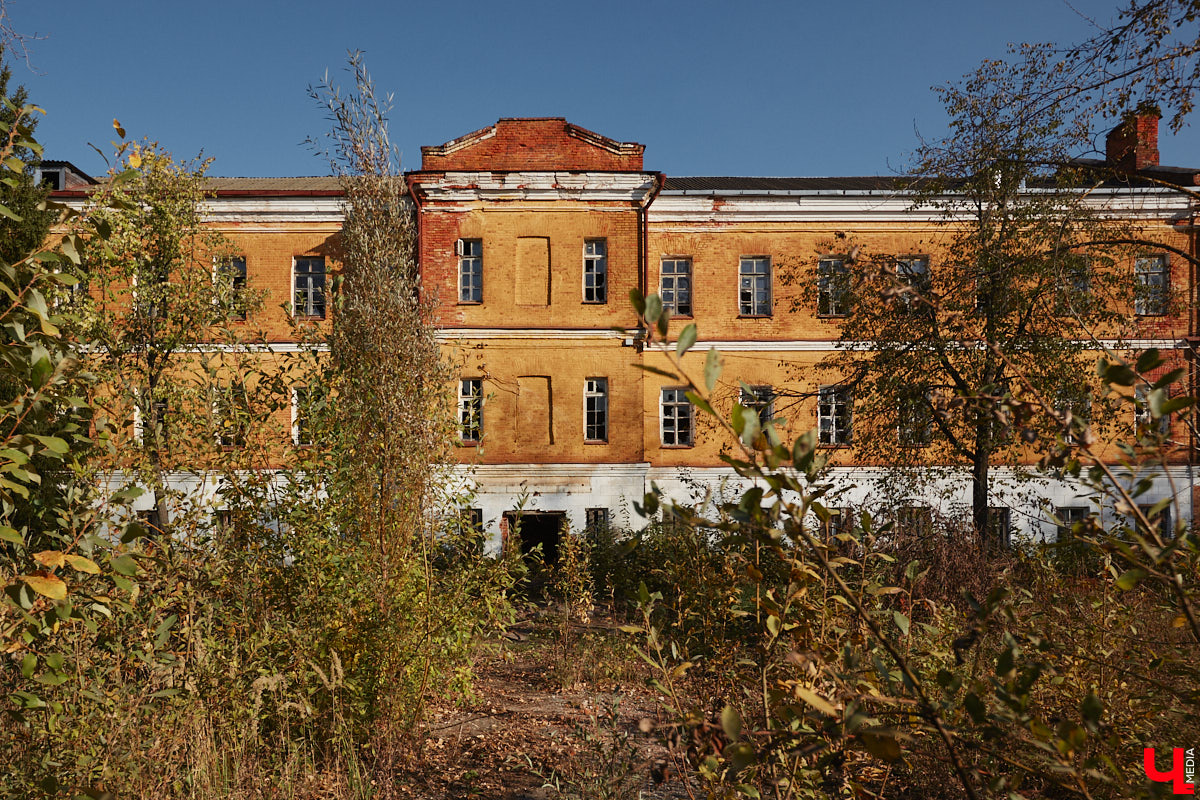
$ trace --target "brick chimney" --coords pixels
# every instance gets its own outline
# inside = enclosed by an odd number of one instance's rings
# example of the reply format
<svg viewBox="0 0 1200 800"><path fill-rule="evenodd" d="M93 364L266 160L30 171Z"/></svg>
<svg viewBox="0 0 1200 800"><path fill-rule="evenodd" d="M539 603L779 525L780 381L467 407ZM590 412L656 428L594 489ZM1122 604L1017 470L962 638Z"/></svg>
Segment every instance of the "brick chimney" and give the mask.
<svg viewBox="0 0 1200 800"><path fill-rule="evenodd" d="M1106 159L1109 165L1122 172L1133 172L1159 165L1158 134L1158 126L1161 113L1155 108L1146 108L1127 115L1119 125L1109 132L1106 138Z"/></svg>

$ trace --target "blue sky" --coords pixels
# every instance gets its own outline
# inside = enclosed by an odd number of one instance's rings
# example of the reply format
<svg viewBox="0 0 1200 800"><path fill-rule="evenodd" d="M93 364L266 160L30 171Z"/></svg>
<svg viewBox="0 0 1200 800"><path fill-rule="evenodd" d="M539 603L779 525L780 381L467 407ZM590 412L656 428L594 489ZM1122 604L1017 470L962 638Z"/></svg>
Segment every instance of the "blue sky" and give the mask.
<svg viewBox="0 0 1200 800"><path fill-rule="evenodd" d="M733 3L663 0L448 2L313 2L306 0L103 2L99 0L7 0L11 22L20 31L45 37L30 44L34 73L18 62L13 75L48 112L38 128L48 158L68 159L89 172L103 172L104 163L88 144L106 149L116 117L133 137L157 139L178 157L213 156L215 175L277 176L327 174L328 168L300 143L327 127L305 88L326 73L342 78L348 49L362 49L379 88L395 92L392 134L408 168L418 168L420 145L438 144L508 116L560 116L610 137L647 144L646 167L677 175L886 175L901 167L921 135L935 138L944 131L944 114L930 87L955 80L986 58L1002 57L1010 41L1074 41L1094 30L1081 13L1106 24L1116 10L1116 0L1005 0L841 0ZM1200 165L1200 135L1191 127L1173 138L1164 127L1160 144L1164 164Z"/></svg>

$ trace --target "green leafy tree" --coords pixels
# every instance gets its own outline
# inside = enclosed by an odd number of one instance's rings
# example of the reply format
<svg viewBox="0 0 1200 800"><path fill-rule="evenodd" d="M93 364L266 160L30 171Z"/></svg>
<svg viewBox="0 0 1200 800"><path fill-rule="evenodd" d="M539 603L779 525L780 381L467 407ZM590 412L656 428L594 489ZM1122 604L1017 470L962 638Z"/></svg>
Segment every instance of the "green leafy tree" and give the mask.
<svg viewBox="0 0 1200 800"><path fill-rule="evenodd" d="M1131 263L1132 247L1160 247L1145 232L1104 215L1091 200L1093 191L1110 176L1075 166L1072 159L1088 143L1087 119L1060 110L1026 118L1020 101L1066 72L1048 48L1028 47L1015 63L987 62L963 83L940 90L950 118L950 136L918 149L910 187L915 196L913 211L933 216L932 232L920 244L927 256L871 252L849 240L829 244L851 254L849 271L842 279L853 306L840 332L841 342L868 342L866 349L846 348L823 361L854 397L854 449L862 459L892 465L891 479L904 483L936 470L942 475L966 468L970 473L972 518L978 532L986 532L993 467L1002 463L1020 472L1035 437L1069 446L1102 433L1113 406L1091 388L1096 337L1128 334L1137 292ZM1030 387L1072 413L1063 427L1044 417L1024 419L999 410L998 399L1027 392ZM813 285L831 280L818 273Z"/></svg>

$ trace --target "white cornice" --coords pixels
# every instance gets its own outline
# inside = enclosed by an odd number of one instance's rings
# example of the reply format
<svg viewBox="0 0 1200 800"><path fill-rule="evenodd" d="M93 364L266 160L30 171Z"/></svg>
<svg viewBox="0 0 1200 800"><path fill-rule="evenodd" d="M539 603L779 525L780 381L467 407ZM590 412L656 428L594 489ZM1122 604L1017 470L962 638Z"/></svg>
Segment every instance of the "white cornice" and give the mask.
<svg viewBox="0 0 1200 800"><path fill-rule="evenodd" d="M706 195L664 192L653 201L648 212L649 222L654 225L744 222L880 222L940 224L956 217L966 220L972 216L971 209L964 204L957 216L949 209L924 207L914 208L912 197L901 193L824 191L803 193L746 195L716 192ZM1192 198L1180 191L1162 188L1126 190L1096 190L1082 200L1087 210L1105 217L1159 221L1186 218L1192 209Z"/></svg>
<svg viewBox="0 0 1200 800"><path fill-rule="evenodd" d="M416 182L425 198L423 203L437 203L491 201L577 200L599 202L642 202L654 188L657 176L653 173L573 172L531 172L447 172L427 181L422 178Z"/></svg>
<svg viewBox="0 0 1200 800"><path fill-rule="evenodd" d="M217 225L225 223L331 223L340 225L343 221L343 198L327 197L296 196L292 197L258 197L212 198L205 201L203 207L204 221Z"/></svg>
<svg viewBox="0 0 1200 800"><path fill-rule="evenodd" d="M498 328L442 328L437 331L438 341L451 341L456 339L509 340L553 340L618 339L629 338L625 335L608 328L582 329L549 329L527 328L518 329Z"/></svg>

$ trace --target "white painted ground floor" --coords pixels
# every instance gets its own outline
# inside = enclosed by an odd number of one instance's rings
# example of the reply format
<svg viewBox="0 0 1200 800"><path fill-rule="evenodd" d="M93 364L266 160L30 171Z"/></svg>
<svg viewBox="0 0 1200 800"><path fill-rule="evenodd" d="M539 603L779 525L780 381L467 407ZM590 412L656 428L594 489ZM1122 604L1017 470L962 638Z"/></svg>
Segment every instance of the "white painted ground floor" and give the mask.
<svg viewBox="0 0 1200 800"><path fill-rule="evenodd" d="M580 464L518 464L459 467L453 477L462 484L462 507L476 509L491 551L500 549L507 515L515 511L561 515L569 530L580 531L600 517L617 527L637 529L648 523L633 507L655 485L667 501L697 505L706 498L733 500L751 484L728 468L656 468L645 463L612 465ZM965 524L970 518L971 485L967 473L897 477L895 470L845 467L830 469L827 480L835 488L824 503L831 508L866 509L881 519L893 519L900 508L927 509L933 518ZM991 479L989 506L1006 511L1011 539L1054 541L1058 530L1050 516L1083 516L1099 509L1106 524L1118 517L1112 500L1080 482L1041 475L1018 476L1012 469L995 468ZM1153 488L1136 498L1139 505L1150 506L1165 498L1173 498L1170 521L1193 522L1193 469L1184 465L1154 472Z"/></svg>
<svg viewBox="0 0 1200 800"><path fill-rule="evenodd" d="M473 514L486 534L487 551L498 552L509 520L516 511L553 519L560 530L581 531L600 520L619 528L638 529L650 522L635 511L634 504L655 486L668 502L698 505L708 496L715 500L734 500L751 484L727 468L664 468L638 462L633 464L517 464L452 467L444 482L447 512L466 511ZM835 489L826 496L825 506L836 509L866 509L882 519L894 519L904 509L927 509L931 518L965 524L970 516L970 483L965 472L899 478L893 469L841 467L829 469L827 480ZM1058 530L1050 515L1079 517L1099 510L1105 524L1119 517L1112 500L1082 483L1040 475L1017 476L1011 469L994 468L989 506L1006 510L1008 530L1013 540L1054 541ZM175 493L169 503L170 517L188 513L219 514L224 508L221 477L180 472L167 476ZM1145 507L1171 497L1170 522L1193 523L1193 467L1179 466L1153 472L1153 488L1136 498ZM145 517L154 512L154 498L146 493L132 502L132 511ZM126 484L126 475L112 474L106 488L114 490ZM284 492L279 492L279 502L286 502Z"/></svg>

